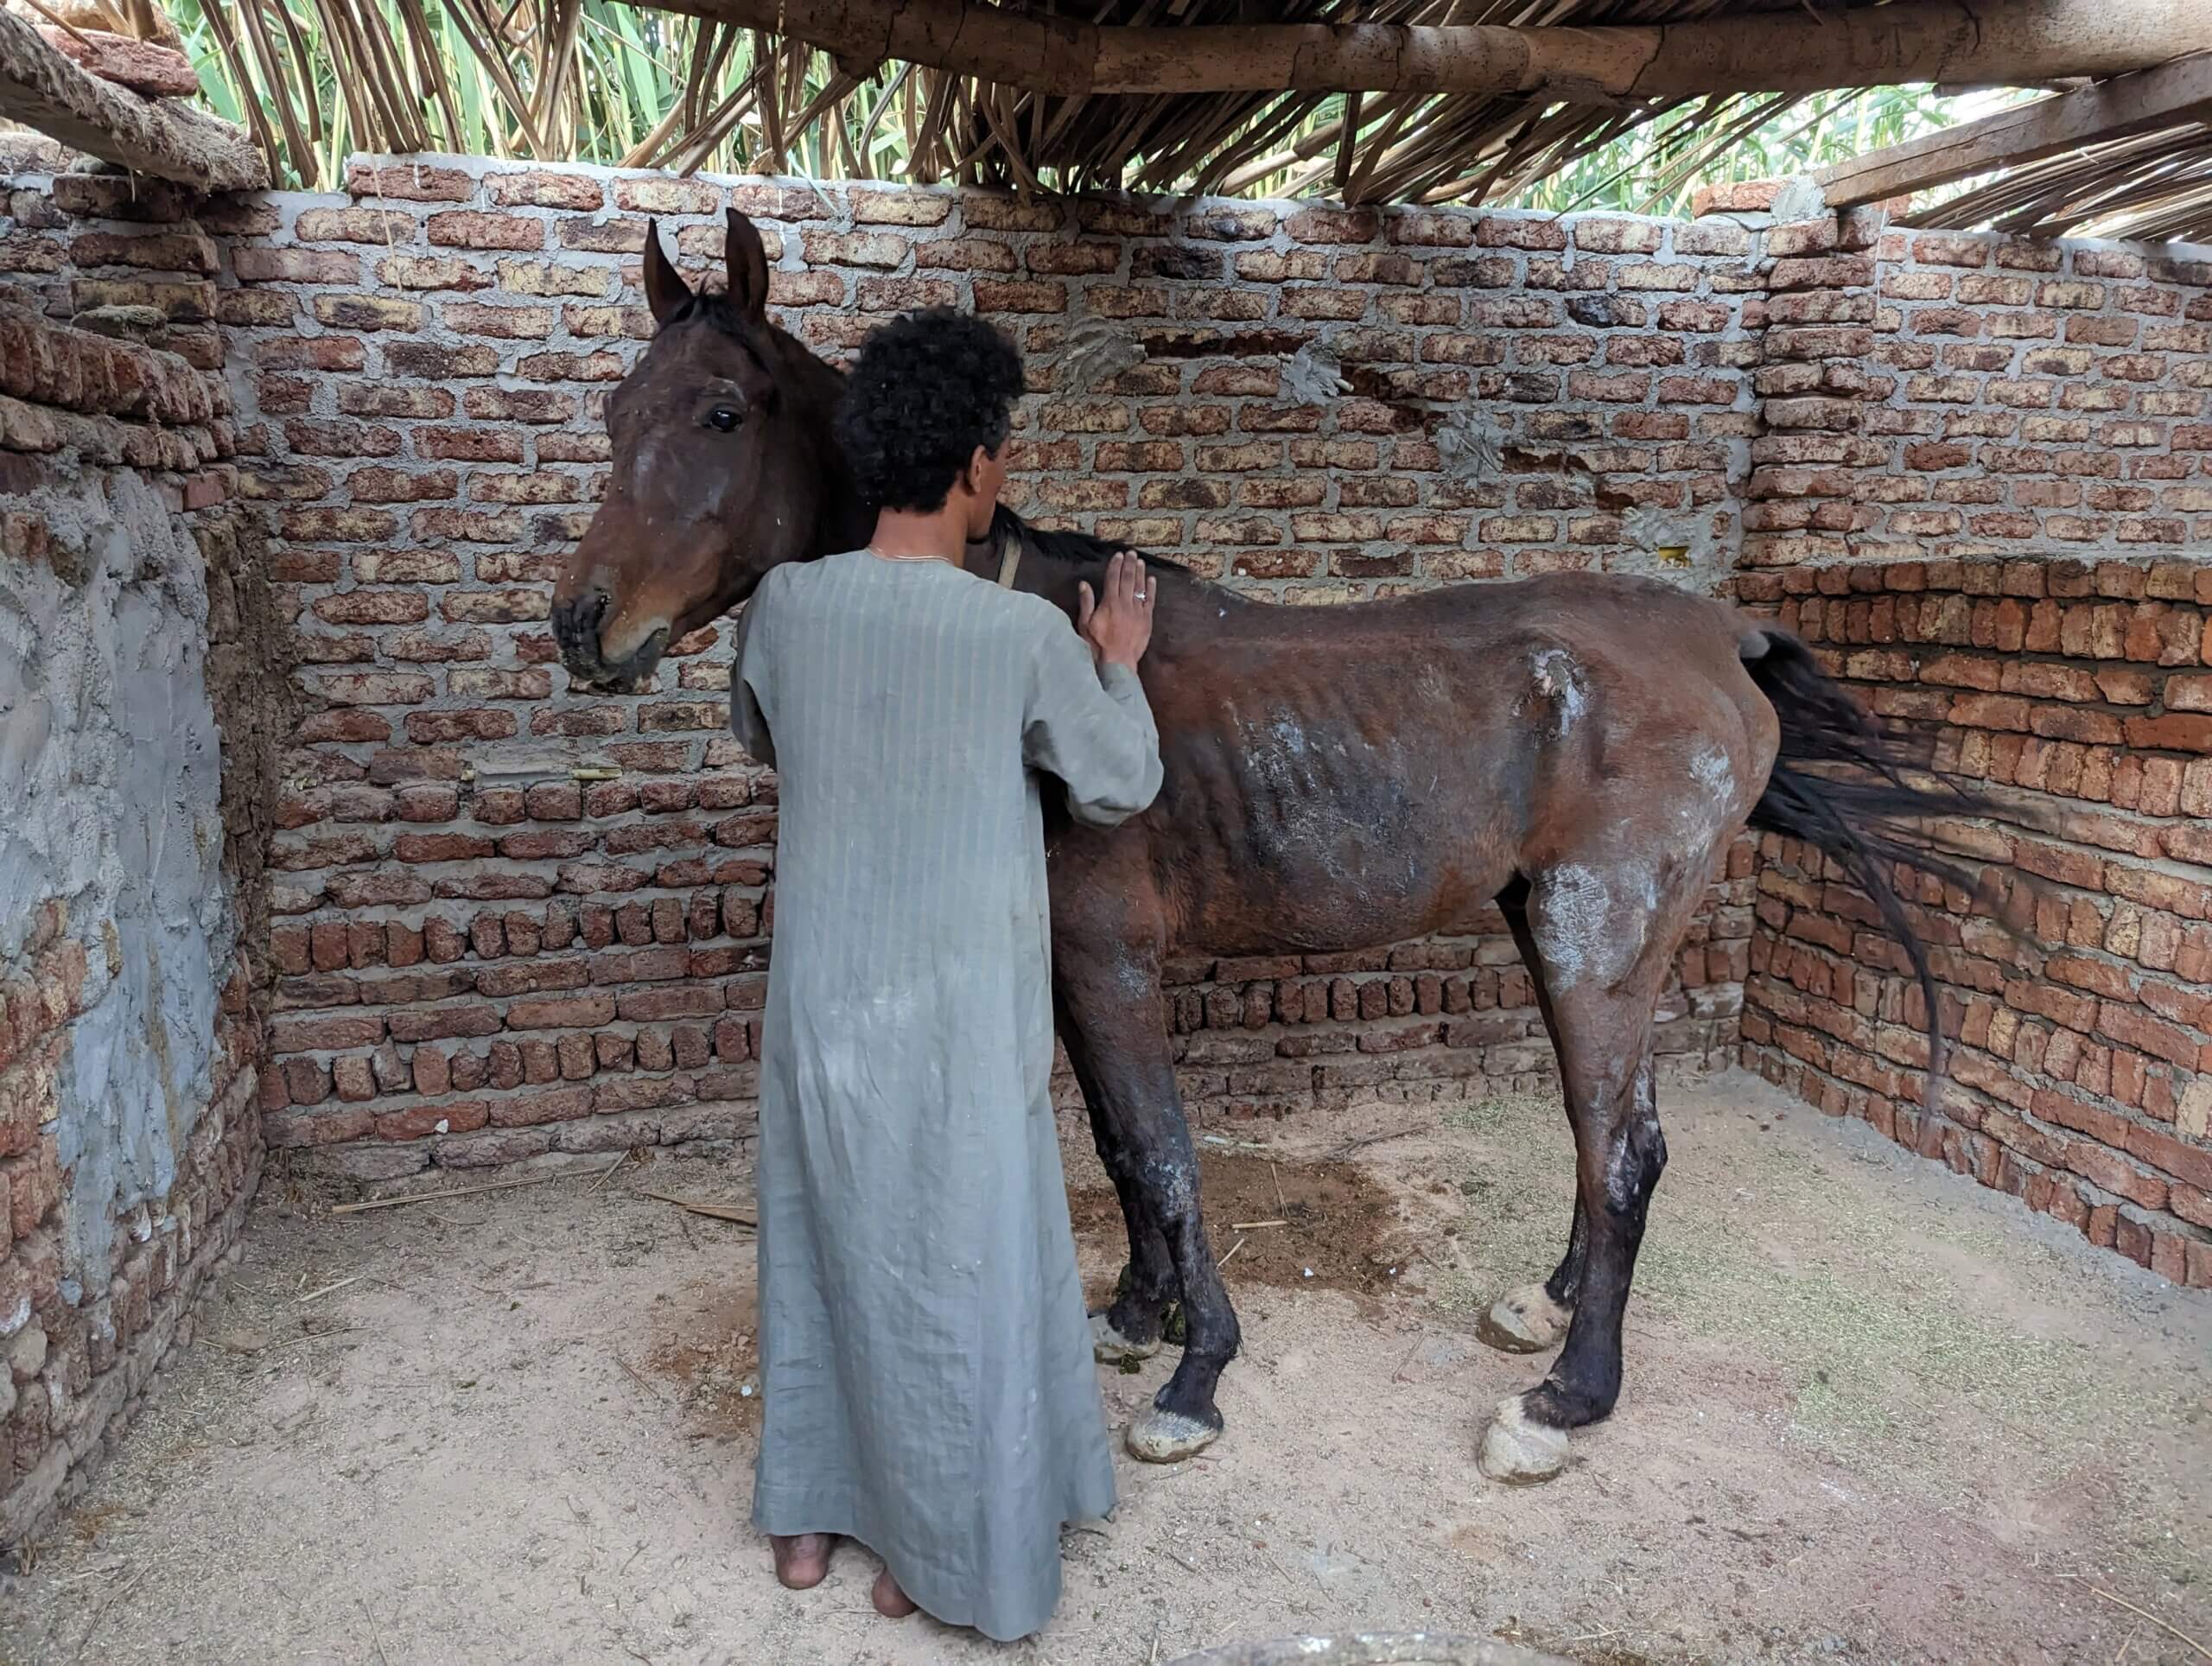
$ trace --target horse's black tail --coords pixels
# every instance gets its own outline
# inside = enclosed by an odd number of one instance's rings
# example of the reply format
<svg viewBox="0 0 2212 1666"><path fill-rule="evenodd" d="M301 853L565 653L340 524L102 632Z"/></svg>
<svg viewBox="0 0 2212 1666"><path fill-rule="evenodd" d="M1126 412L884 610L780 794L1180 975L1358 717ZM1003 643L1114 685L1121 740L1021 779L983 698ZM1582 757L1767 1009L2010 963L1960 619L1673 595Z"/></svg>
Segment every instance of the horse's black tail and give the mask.
<svg viewBox="0 0 2212 1666"><path fill-rule="evenodd" d="M1939 815L1985 813L1989 804L1932 766L1933 737L1872 714L1825 671L1802 640L1778 627L1764 625L1747 633L1741 648L1747 671L1778 716L1781 732L1777 756L1766 788L1748 817L1750 826L1808 843L1835 862L1869 900L1907 957L1925 1001L1932 1076L1943 1073L1946 1052L1936 983L1923 944L1897 890L1896 868L1900 862L1976 895L1986 888L1978 875L1935 853L1909 825Z"/></svg>

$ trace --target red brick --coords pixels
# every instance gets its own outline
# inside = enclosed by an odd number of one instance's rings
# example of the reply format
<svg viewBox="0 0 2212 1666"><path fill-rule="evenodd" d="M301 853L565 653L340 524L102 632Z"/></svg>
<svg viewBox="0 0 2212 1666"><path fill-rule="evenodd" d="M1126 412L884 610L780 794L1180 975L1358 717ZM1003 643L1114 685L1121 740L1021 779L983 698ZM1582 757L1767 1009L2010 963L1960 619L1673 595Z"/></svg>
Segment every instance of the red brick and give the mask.
<svg viewBox="0 0 2212 1666"><path fill-rule="evenodd" d="M464 170L406 162L378 164L356 160L347 163L345 188L355 197L378 197L417 200L466 201L474 195L475 182Z"/></svg>
<svg viewBox="0 0 2212 1666"><path fill-rule="evenodd" d="M577 211L600 210L605 204L604 188L597 179L556 171L547 170L524 172L494 172L486 175L485 187L490 200L504 205L527 205Z"/></svg>

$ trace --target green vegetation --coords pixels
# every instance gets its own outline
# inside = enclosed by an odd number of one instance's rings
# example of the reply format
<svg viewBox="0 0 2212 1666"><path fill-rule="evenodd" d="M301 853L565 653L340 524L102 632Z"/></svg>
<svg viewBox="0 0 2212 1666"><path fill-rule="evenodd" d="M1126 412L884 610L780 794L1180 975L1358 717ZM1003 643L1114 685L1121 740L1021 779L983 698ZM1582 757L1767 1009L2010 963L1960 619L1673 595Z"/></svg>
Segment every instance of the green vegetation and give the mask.
<svg viewBox="0 0 2212 1666"><path fill-rule="evenodd" d="M439 151L699 171L1152 191L1212 190L1259 196L1324 196L1681 213L1696 185L1786 175L1946 125L1958 105L1925 87L1702 99L1669 105L1528 107L1516 100L1325 96L1052 101L892 64L856 79L821 53L757 33L609 0L171 0L171 12L214 109L251 129L288 183L332 184L349 153ZM1349 116L1357 141L1347 150L1341 134Z"/></svg>

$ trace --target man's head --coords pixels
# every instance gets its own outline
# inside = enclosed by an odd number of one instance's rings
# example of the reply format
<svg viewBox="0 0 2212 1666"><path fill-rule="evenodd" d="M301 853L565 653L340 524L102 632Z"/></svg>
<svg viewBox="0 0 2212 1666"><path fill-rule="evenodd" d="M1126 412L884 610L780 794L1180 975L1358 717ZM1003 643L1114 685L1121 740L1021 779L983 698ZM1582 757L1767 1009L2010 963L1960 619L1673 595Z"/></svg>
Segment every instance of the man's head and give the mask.
<svg viewBox="0 0 2212 1666"><path fill-rule="evenodd" d="M862 498L882 512L929 516L957 507L967 538L981 538L988 530L1005 477L1003 454L1014 402L1023 390L1021 361L1017 349L1000 331L981 320L945 308L906 315L868 336L850 376L836 423L837 436Z"/></svg>

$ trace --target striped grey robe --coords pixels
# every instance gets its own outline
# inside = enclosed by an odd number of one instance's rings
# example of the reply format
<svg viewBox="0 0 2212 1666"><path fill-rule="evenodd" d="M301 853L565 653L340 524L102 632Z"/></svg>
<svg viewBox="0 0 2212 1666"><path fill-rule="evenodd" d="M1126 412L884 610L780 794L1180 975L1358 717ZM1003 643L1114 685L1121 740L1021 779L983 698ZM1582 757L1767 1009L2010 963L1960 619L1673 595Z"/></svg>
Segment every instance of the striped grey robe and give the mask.
<svg viewBox="0 0 2212 1666"><path fill-rule="evenodd" d="M1049 1090L1053 1041L1039 773L1057 776L1078 817L1109 825L1146 807L1161 781L1154 726L1138 678L1122 667L1100 671L1065 616L1040 598L1002 589L942 562L896 562L857 551L772 570L743 614L732 686L732 726L750 753L780 771L775 931L763 1046L758 1178L763 1429L753 1519L765 1532L849 1534L881 1555L903 1589L931 1615L1008 1641L1041 1628L1058 1599L1060 1525L1104 1513L1115 1502L1111 1461L1073 1248Z"/></svg>

